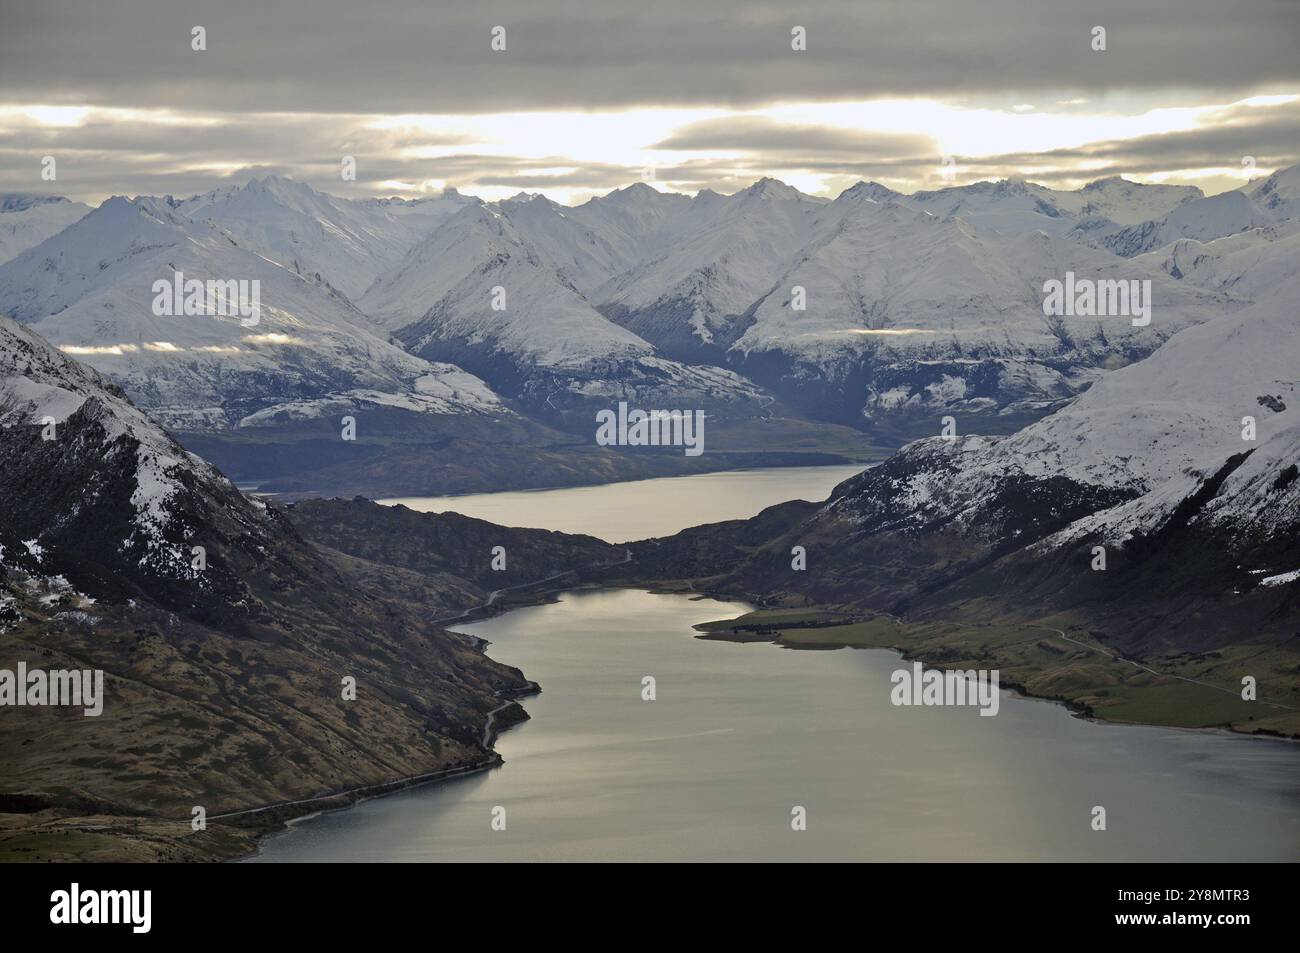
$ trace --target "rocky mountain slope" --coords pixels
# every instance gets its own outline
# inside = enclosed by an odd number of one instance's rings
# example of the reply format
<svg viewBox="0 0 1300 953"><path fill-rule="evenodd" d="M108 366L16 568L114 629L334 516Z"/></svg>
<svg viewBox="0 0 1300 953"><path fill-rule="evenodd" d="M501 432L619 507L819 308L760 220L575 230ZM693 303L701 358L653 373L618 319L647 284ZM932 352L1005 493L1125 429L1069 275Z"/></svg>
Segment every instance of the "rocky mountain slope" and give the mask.
<svg viewBox="0 0 1300 953"><path fill-rule="evenodd" d="M309 542L282 509L246 499L220 473L176 444L115 386L8 317L0 322L0 668L99 669L106 673L102 715L55 707L6 708L0 742L0 804L0 854L12 858L209 858L248 849L251 832L278 814L220 819L230 812L488 763L487 714L529 686L520 673L483 657L474 641L439 629L430 609L473 605L490 585L488 529L469 526L458 546L454 526L437 534L438 566L402 568L384 562L382 553L343 554L330 541L354 550L346 531L315 521L324 545ZM539 541L502 529L500 542L513 553L512 579L549 576L609 549L597 541L575 540L567 560L555 533ZM194 806L207 810L208 830L190 830ZM356 679L355 701L343 696L345 677Z"/></svg>
<svg viewBox="0 0 1300 953"><path fill-rule="evenodd" d="M1294 277L1252 306L1232 316L1180 331L1147 359L1107 375L1073 403L1010 437L929 438L912 443L890 459L839 486L825 505L786 504L742 525L702 528L636 551L642 571L671 578L715 577L716 585L779 602L786 599L849 604L925 618L955 613L1041 618L1055 612L1076 612L1121 650L1137 652L1211 651L1242 644L1281 645L1293 639L1300 612L1300 483L1297 479L1300 393L1300 335L1296 334L1300 279ZM791 571L791 549L798 544L807 550L808 570ZM1105 569L1094 568L1098 546L1106 552Z"/></svg>

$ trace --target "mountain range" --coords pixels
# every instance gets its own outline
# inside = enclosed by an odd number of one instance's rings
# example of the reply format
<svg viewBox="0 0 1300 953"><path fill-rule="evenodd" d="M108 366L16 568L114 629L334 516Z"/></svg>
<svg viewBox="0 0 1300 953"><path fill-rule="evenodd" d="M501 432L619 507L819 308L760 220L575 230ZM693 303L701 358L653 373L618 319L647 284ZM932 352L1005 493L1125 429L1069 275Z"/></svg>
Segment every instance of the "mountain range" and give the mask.
<svg viewBox="0 0 1300 953"><path fill-rule="evenodd" d="M407 492L439 492L448 486L377 473L337 439L341 417L363 415L361 444L379 435L398 457L453 439L478 448L494 432L519 453L591 442L594 412L622 401L647 409L704 409L721 451L762 454L778 432L809 451L857 461L938 429L941 416L959 417L963 432L1010 433L1069 402L1106 374L1146 357L1182 329L1233 314L1293 272L1300 171L1291 167L1223 196L1206 197L1194 188L1103 179L1071 192L1014 180L904 195L864 181L828 201L766 178L733 195L664 193L639 183L570 208L533 194L491 203L453 191L421 199L344 199L274 176L188 198L114 198L88 213L68 202L9 196L0 218L45 214L41 227L11 228L25 246L0 266L0 308L117 381L136 403L237 477L288 490L340 485L321 470L344 466L337 479L373 480ZM179 272L188 277L259 280L263 313L257 328L223 317L154 315L150 288ZM1140 327L1121 317L1063 319L1043 312L1043 283L1069 274L1095 281L1151 282L1152 321ZM658 472L669 464L646 453L621 457Z"/></svg>
<svg viewBox="0 0 1300 953"><path fill-rule="evenodd" d="M513 700L537 687L443 625L580 581L738 595L784 612L831 613L853 624L814 630L815 643L899 646L930 661L999 668L1028 692L1130 719L1296 735L1296 620L1300 615L1300 362L1294 170L1282 170L1221 203L1250 215L1201 215L1197 193L1109 179L1069 194L1011 182L902 197L867 182L825 201L767 179L735 195L672 196L636 185L570 209L530 195L491 204L451 193L421 202L351 202L277 179L186 200L118 197L82 214L1 265L0 385L0 663L105 671L104 714L28 708L22 729L1 734L0 851L6 856L207 859L246 853L256 835L299 813L494 764L493 733L526 716ZM907 443L823 501L783 503L753 517L626 545L348 499L275 502L243 495L223 469L266 467L291 491L442 485L471 490L475 473L526 472L541 484L626 477L681 457L591 446L588 410L627 399L707 408L720 436L707 452L724 465L774 461L781 450L819 461L850 434ZM1067 271L1098 280L1150 280L1153 319L1044 319L1040 286ZM260 281L260 317L155 314L151 287L175 275ZM1176 233L1192 222L1200 230L1124 258L1099 235ZM2 216L71 206L8 197ZM1242 709L1237 686L1257 678L1264 706ZM340 441L338 420L353 415L367 439ZM1177 693L1213 689L1229 700L1216 707ZM193 832L195 805L223 823ZM496 545L509 547L510 572L490 566ZM938 414L954 415L954 432L939 434Z"/></svg>
<svg viewBox="0 0 1300 953"><path fill-rule="evenodd" d="M882 645L905 646L909 626L952 627L962 635L940 648L956 659L978 659L1035 672L1035 692L1093 709L1127 687L1159 685L1174 700L1179 678L1234 696L1247 676L1268 688L1270 707L1208 706L1204 694L1191 697L1169 723L1294 733L1299 730L1296 643L1300 588L1300 276L1293 275L1241 312L1180 331L1146 359L1110 373L1065 407L1009 436L925 437L837 487L825 503L782 503L746 521L693 528L668 539L634 544L632 567L613 570L615 581L657 582L749 598L769 607L822 607L876 613L890 620ZM1021 653L1026 634L1049 662L1028 664ZM1121 667L1119 676L1096 665L1102 657ZM792 562L796 546L805 552L806 570ZM1002 631L1019 633L1004 646L995 637ZM1060 642L1041 640L1041 632L1060 633ZM826 645L838 643L830 631L818 637Z"/></svg>

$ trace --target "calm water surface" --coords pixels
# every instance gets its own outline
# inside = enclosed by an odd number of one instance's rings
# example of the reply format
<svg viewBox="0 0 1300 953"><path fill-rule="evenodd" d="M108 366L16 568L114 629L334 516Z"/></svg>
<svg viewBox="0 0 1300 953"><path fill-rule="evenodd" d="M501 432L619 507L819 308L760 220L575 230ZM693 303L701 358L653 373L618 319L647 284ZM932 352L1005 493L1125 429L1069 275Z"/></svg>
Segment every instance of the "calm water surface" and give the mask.
<svg viewBox="0 0 1300 953"><path fill-rule="evenodd" d="M724 472L552 490L507 492L444 497L417 497L384 499L379 503L400 504L421 512L452 511L503 525L540 528L592 535L614 543L674 534L684 528L711 522L751 517L770 505L794 499L824 501L835 485L867 468L863 465L802 468L780 468Z"/></svg>
<svg viewBox="0 0 1300 953"><path fill-rule="evenodd" d="M1300 846L1300 748L1280 742L1187 731L1094 724L1071 717L1061 706L1005 695L997 717L980 717L974 708L896 708L889 703L890 675L902 663L887 651L802 651L697 640L691 624L746 612L748 605L632 591L566 592L556 604L521 609L462 629L491 641L490 655L521 668L545 690L524 703L533 720L504 734L496 744L507 764L490 772L366 802L351 810L316 816L266 840L258 861L709 860L1295 860ZM666 514L684 500L687 509L750 506L771 488L736 483L737 473L600 487L438 501L440 510L473 500L473 515L584 532L619 540L674 531ZM1094 805L1107 809L1108 831L1089 829ZM791 808L807 809L807 831L791 831ZM642 701L641 679L656 678L657 701ZM491 830L492 809L506 808L507 830ZM743 475L762 482L787 479L767 470ZM780 498L825 495L797 489ZM827 488L843 476L825 474Z"/></svg>

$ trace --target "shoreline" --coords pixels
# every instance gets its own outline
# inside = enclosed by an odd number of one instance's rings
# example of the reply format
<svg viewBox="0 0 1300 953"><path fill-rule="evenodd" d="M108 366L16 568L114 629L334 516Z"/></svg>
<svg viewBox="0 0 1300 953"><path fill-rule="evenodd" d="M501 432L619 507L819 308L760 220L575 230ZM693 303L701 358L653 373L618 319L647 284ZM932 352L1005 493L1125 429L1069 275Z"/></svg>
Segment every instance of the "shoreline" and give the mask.
<svg viewBox="0 0 1300 953"><path fill-rule="evenodd" d="M256 814L306 805L305 810L290 810L290 814L276 819L276 826L256 833L251 851L225 860L239 863L260 853L264 838L288 831L293 824L314 815L349 809L367 801L409 789L488 771L507 762L491 747L500 733L529 718L521 705L525 717L499 730L495 728L496 713L542 691L540 686L530 681L529 686L488 713L484 729L484 746L490 754L480 763L405 777L295 801L277 803L222 816ZM710 589L695 589L693 583L673 588L672 583L656 585L625 582L581 581L586 572L602 571L633 562L632 550L627 549L621 562L579 568L490 593L488 601L434 621L447 628L496 618L515 608L550 605L566 592L589 592L594 589L636 589L652 594L675 595L725 602L745 601L758 608L770 608L762 597L749 593L725 593ZM1085 705L1029 692L1021 684L1003 683L1014 697L1061 706L1074 717L1109 728L1156 728L1271 741L1300 742L1300 738L1267 731L1245 732L1221 725L1195 727L1147 722L1123 722L1103 717ZM834 641L823 645L792 646L782 643L777 632L770 637L741 638L713 637L724 641L760 642L795 651L852 649L890 651L906 662L932 663L897 646L857 646ZM552 586L528 593L528 589L573 576L573 584ZM485 654L491 642L462 632L475 641L478 652ZM519 593L519 598L498 598L506 592ZM345 797L351 799L343 803L328 803Z"/></svg>
<svg viewBox="0 0 1300 953"><path fill-rule="evenodd" d="M476 766L446 770L365 786L367 792L346 803L303 811L280 821L276 829L257 833L254 850L228 861L241 862L260 853L264 838L288 832L294 824L315 815L350 809L364 802L405 790L488 771L507 762L492 750L488 758ZM745 601L762 608L762 601L752 596L695 589L669 589L655 586L622 584L605 585L593 583L540 590L525 602L490 601L474 608L447 624L470 624L494 618L516 608L550 605L565 593L607 589L634 589L658 595L685 595L690 598L724 602ZM1300 744L1300 738L1268 732L1244 732L1217 725L1191 728L1178 725L1147 722L1121 722L1098 715L1086 706L1063 699L1027 692L1023 685L1002 682L1002 687L1014 698L1060 706L1075 718L1106 728L1148 728L1254 740ZM812 646L793 646L781 644L779 637L733 638L714 636L715 641L731 641L740 644L766 644L794 651L818 651L849 649L863 651L884 651L905 662L931 663L896 646L860 646L834 642ZM495 716L512 705L541 691L541 687L532 682L533 689L520 693L488 712L484 730L484 744L488 749L501 734L521 722L511 723L499 731L495 728ZM491 642L476 636L468 636L476 639L478 650L485 654ZM309 798L305 801L288 803L313 803L330 798ZM485 612L477 618L469 619L463 617L477 611Z"/></svg>
<svg viewBox="0 0 1300 953"><path fill-rule="evenodd" d="M1267 729L1256 731L1239 731L1228 725L1210 725L1193 727L1148 721L1125 721L1101 716L1088 705L1035 693L1018 683L1005 681L1001 684L1023 699L1059 704L1077 718L1098 724L1120 727L1143 727L1205 733L1217 733L1232 737L1261 738L1300 744L1300 735L1287 735ZM936 664L924 656L904 647L860 645L834 640L823 643L793 644L782 642L779 630L770 635L754 632L749 637L710 633L695 627L700 634L694 637L705 640L728 641L738 644L769 644L791 651L877 650L893 652L906 662L920 662L928 667ZM760 608L774 608L753 595L736 595L707 590L664 588L621 585L608 588L643 588L647 591L668 594L690 595L728 601L739 599L753 603ZM1217 691L1227 691L1221 687L1150 669L1144 669L1157 677L1189 681ZM1060 631L1031 622L1011 624L1027 628ZM864 610L873 615L884 615L898 622L904 621L888 613ZM1062 638L1091 651L1098 651L1082 643L1078 643L1061 633ZM1288 706L1265 701L1269 705L1290 710ZM802 607L808 611L818 611L818 606ZM1114 661L1133 661L1109 655Z"/></svg>
<svg viewBox="0 0 1300 953"><path fill-rule="evenodd" d="M518 700L539 694L542 688L534 682L488 712L483 731L483 746L489 750L488 756L476 764L453 767L378 783L360 786L307 798L280 802L210 817L209 822L236 817L246 817L267 812L286 811L288 816L274 816L274 828L254 832L253 846L249 851L220 861L226 863L241 863L260 854L266 838L289 833L295 824L316 816L351 809L367 801L408 790L485 772L505 764L504 758L491 748L501 733L529 719L527 715L501 728L497 728L497 714L518 704ZM328 803L346 798L344 803Z"/></svg>
<svg viewBox="0 0 1300 953"><path fill-rule="evenodd" d="M362 488L350 494L340 488L263 490L263 486L271 486L277 478L240 478L235 485L246 495L271 498L285 504L304 500L338 498L358 495L389 506L396 500L432 498L453 499L509 493L534 493L597 488L658 480L675 479L723 474L836 467L853 467L865 470L885 460L894 449L884 448L885 452L860 453L859 458L835 451L794 451L788 457L757 451L734 451L735 455L766 457L772 462L743 460L714 468L685 469L681 472L649 473L615 479L536 485L508 486L435 492L396 492Z"/></svg>

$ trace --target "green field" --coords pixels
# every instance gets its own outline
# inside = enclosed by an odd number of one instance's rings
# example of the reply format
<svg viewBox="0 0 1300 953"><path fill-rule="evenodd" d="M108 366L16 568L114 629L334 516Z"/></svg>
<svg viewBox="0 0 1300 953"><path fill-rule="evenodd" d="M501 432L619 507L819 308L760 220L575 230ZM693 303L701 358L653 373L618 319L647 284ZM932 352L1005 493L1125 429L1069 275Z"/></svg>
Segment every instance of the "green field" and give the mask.
<svg viewBox="0 0 1300 953"><path fill-rule="evenodd" d="M1234 645L1213 652L1142 659L1139 665L1113 656L1117 654L1076 623L1059 616L1039 623L934 621L908 622L886 615L873 615L830 609L762 609L731 619L697 624L702 638L738 641L770 641L791 649L891 649L939 668L997 668L1003 684L1033 696L1056 700L1107 721L1189 728L1223 728L1247 733L1266 732L1300 738L1300 693L1295 676L1300 655L1281 647ZM1252 675L1258 683L1258 700L1250 702L1240 699L1241 676Z"/></svg>

